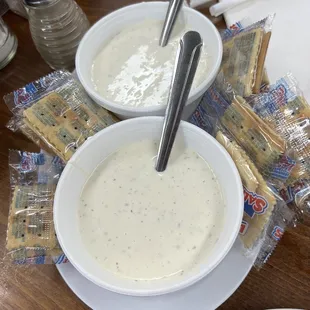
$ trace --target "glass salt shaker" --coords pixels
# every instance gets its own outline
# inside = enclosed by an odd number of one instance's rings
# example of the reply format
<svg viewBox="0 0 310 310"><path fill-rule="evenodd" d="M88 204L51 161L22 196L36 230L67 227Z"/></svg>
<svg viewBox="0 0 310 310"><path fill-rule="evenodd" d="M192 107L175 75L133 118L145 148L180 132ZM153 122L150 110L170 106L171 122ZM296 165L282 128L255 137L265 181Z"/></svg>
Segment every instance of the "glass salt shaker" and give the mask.
<svg viewBox="0 0 310 310"><path fill-rule="evenodd" d="M27 9L31 34L35 45L42 57L49 65L52 69L65 69L72 70L74 66L75 55L80 41L85 33L89 28L90 24L86 16L79 6L72 0L24 0L24 3Z"/></svg>
<svg viewBox="0 0 310 310"><path fill-rule="evenodd" d="M4 68L13 58L15 56L17 48L17 40L16 36L12 33L1 17L0 18L0 69Z"/></svg>

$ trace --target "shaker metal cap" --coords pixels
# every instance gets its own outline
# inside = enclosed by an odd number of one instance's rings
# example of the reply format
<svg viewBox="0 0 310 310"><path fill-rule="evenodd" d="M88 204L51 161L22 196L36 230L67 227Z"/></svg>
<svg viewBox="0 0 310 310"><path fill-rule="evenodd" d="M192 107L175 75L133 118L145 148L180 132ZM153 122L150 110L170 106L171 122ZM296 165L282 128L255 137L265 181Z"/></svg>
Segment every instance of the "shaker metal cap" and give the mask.
<svg viewBox="0 0 310 310"><path fill-rule="evenodd" d="M38 7L47 5L52 3L58 0L23 0L24 4L29 7Z"/></svg>

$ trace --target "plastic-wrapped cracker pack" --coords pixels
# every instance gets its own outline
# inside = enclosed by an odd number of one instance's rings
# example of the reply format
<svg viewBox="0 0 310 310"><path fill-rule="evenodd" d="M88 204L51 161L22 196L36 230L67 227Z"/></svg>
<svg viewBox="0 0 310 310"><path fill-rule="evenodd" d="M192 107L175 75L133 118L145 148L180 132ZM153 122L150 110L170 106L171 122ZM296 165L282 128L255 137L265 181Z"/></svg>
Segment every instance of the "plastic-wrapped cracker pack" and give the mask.
<svg viewBox="0 0 310 310"><path fill-rule="evenodd" d="M257 258L255 265L261 267L276 246L286 227L295 221L294 213L290 210L269 181L278 181L277 184L284 184L294 166L294 162L286 154L286 146L284 140L276 134L274 130L260 119L242 97L236 96L231 86L226 82L221 72L215 82L204 96L197 109L191 117L190 122L202 128L212 134L226 149L233 159L239 171L244 187L244 214L240 234L244 245L245 255Z"/></svg>
<svg viewBox="0 0 310 310"><path fill-rule="evenodd" d="M310 180L308 179L302 179L297 181L296 181L292 184L284 186L280 189L280 195L288 205L289 205L292 210L296 211L299 220L303 220L303 213L306 212L310 213Z"/></svg>
<svg viewBox="0 0 310 310"><path fill-rule="evenodd" d="M118 121L118 119L109 112L95 103L89 98L80 84L69 72L63 71L57 71L23 88L5 96L4 100L12 112L15 116L8 126L12 130L20 128L26 136L39 145L45 145L61 158L66 161L70 159L79 146L80 146L90 137L104 128Z"/></svg>
<svg viewBox="0 0 310 310"><path fill-rule="evenodd" d="M57 184L61 173L65 165L64 161L57 156L53 156L42 150L40 153L32 153L23 151L13 150L9 150L9 164L10 176L11 184L26 185L30 185L38 183L41 184Z"/></svg>
<svg viewBox="0 0 310 310"><path fill-rule="evenodd" d="M294 223L295 217L294 212L291 211L273 188L268 184L244 150L230 137L230 135L220 130L216 134L216 138L225 148L234 160L242 180L244 191L244 213L242 223L240 230L240 237L244 245L245 254L250 257L256 257L255 266L259 268L264 264L273 251L283 234L286 227Z"/></svg>
<svg viewBox="0 0 310 310"><path fill-rule="evenodd" d="M35 81L30 83L23 87L16 90L15 91L4 96L4 100L6 104L13 114L13 116L8 123L7 127L14 132L18 130L22 132L26 136L41 148L46 149L50 152L52 151L37 134L27 126L24 122L23 114L23 110L55 90L57 86L63 83L68 79L71 78L71 74L66 71L59 70L51 73Z"/></svg>
<svg viewBox="0 0 310 310"><path fill-rule="evenodd" d="M203 97L196 110L190 118L190 122L202 128L211 134L215 135L220 125L228 131L236 141L247 153L251 159L256 165L262 175L270 182L281 185L285 183L295 165L295 161L287 155L290 153L283 138L280 137L268 124L258 117L249 104L240 96L236 95L230 84L226 82L222 71L220 72L213 84Z"/></svg>
<svg viewBox="0 0 310 310"><path fill-rule="evenodd" d="M6 104L13 114L15 116L22 116L23 109L31 105L51 92L60 84L64 83L67 79L71 78L71 73L64 71L60 70L51 73L35 81L30 83L23 87L18 89L11 93L4 96L4 100Z"/></svg>
<svg viewBox="0 0 310 310"><path fill-rule="evenodd" d="M243 97L249 96L253 93L259 93L262 84L268 83L268 78L264 65L271 34L271 27L273 19L273 16L269 16L264 19L251 25L248 20L246 20L239 22L222 32L223 48L223 57L221 69L222 69L227 80L237 92L237 93Z"/></svg>
<svg viewBox="0 0 310 310"><path fill-rule="evenodd" d="M298 86L297 82L291 74L287 74L273 85L269 86L264 93L252 96L247 99L249 103L257 114L275 130L286 142L292 151L292 156L296 162L286 186L280 190L287 203L294 203L302 212L304 209L309 211L310 175L310 107Z"/></svg>
<svg viewBox="0 0 310 310"><path fill-rule="evenodd" d="M64 163L60 158L50 155L43 151L39 153L32 153L14 150L10 150L9 157L9 163L10 177L12 193L9 213L6 246L7 252L7 256L14 264L56 264L68 262L58 243L54 228L53 217L53 200L57 182L64 167Z"/></svg>
<svg viewBox="0 0 310 310"><path fill-rule="evenodd" d="M253 89L253 93L257 93L262 92L263 89L270 84L270 82L266 68L263 68L268 47L271 36L271 23L274 18L274 15L266 18L258 22L262 27L266 23L266 34L263 46L262 47L262 51L259 60L255 82ZM237 22L221 32L221 36L224 41L236 35L241 32L248 27L252 25L257 25L252 23L252 21L248 17L238 22ZM263 72L260 71L263 70Z"/></svg>

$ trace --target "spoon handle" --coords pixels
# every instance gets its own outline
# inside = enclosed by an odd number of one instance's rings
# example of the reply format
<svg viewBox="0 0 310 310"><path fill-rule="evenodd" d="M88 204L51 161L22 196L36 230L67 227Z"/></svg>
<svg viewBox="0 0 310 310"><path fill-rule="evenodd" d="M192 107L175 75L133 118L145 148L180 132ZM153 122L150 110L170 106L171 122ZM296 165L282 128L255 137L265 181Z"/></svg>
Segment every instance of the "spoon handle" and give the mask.
<svg viewBox="0 0 310 310"><path fill-rule="evenodd" d="M199 33L194 31L189 31L181 38L177 58L170 89L167 107L165 115L164 122L155 169L159 172L165 171L171 151L182 116L183 109L187 100L196 71L198 65L202 43L201 37Z"/></svg>
<svg viewBox="0 0 310 310"><path fill-rule="evenodd" d="M166 46L168 41L174 24L177 16L182 6L184 0L170 0L168 8L166 15L165 20L160 39L160 46L162 47Z"/></svg>

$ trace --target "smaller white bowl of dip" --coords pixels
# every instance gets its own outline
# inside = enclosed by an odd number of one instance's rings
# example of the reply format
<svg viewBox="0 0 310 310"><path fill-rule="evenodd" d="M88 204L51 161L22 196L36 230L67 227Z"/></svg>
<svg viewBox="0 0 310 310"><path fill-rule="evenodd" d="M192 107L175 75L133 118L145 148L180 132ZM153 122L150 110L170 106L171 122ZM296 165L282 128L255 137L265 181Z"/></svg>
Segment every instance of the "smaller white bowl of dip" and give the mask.
<svg viewBox="0 0 310 310"><path fill-rule="evenodd" d="M117 211L119 203L121 209L128 209L125 218L117 213L114 218L105 223L100 221L111 215L105 208L106 201L101 201L102 196L105 200L104 187L100 192L101 198L86 207L90 212L94 224L91 228L90 242L100 241L100 247L104 248L106 244L125 247L124 257L128 254L126 247L130 248L131 258L138 253L132 253L132 244L127 244L129 236L141 232L141 239L149 233L160 234L160 247L168 245L171 235L181 236L180 243L171 243L172 251L175 259L179 262L178 253L191 256L187 251L197 251L199 247L198 254L194 254L200 264L186 264L190 268L184 269L183 273L162 278L152 275L152 280L142 280L136 281L131 278L118 274L117 270L106 268L90 250L85 240L85 231L82 223L81 210L86 202L82 194L94 172L99 173L97 166L109 158L108 162L112 184L119 175L121 166L113 161L111 155L126 146L142 140L154 140L159 141L163 124L163 117L140 117L118 123L103 130L89 139L80 147L67 164L62 174L56 190L54 205L54 220L56 232L60 245L70 261L81 274L94 283L106 289L119 293L137 296L149 296L163 294L179 290L193 284L208 274L219 264L229 251L238 235L243 213L243 189L237 169L226 150L211 136L201 129L187 122L181 122L178 133L178 138L184 148L194 151L209 165L220 186L224 205L208 205L196 191L183 191L189 200L188 207L180 198L178 203L172 203L163 207L167 212L167 218L159 219L167 221L164 227L157 224L153 207L146 211L147 203L143 207L142 214L137 216L143 217L144 223L140 222L141 218L136 217L134 209L125 202L124 197L131 197L132 191L141 188L131 182L120 187L116 186L113 194L118 206L111 212ZM195 213L192 208L194 199L197 206L197 200L209 217L211 210L223 210L223 217L212 216L210 222L201 222L201 218L206 215L200 212ZM188 177L187 186L192 188L191 184L201 178L195 177L192 170L180 176L176 182ZM151 192L150 201L155 201L158 206L163 197L159 197L151 186L142 193L148 196ZM115 261L112 266L125 263L131 269L137 262L124 261L123 254L119 254L118 258L114 257ZM144 242L142 249L144 253L152 252L159 239L153 239L144 247ZM181 203L184 212L188 212L181 226L173 219L179 215ZM119 239L110 240L111 232L107 226L117 231ZM127 220L127 216L136 221L130 226L123 225L122 219ZM169 263L164 255L157 260L174 267L172 259ZM193 240L192 233L195 236L193 246L183 248L188 240ZM141 265L153 264L152 259L142 260ZM200 245L196 242L196 232L202 237ZM127 194L123 192L125 186L130 187L131 193ZM110 250L104 250L109 261L111 255ZM209 239L216 233L216 238L209 245ZM149 171L153 172L153 163L150 161ZM206 225L206 234L201 236L204 225ZM134 161L139 161L140 149ZM99 230L102 237L98 238L95 233ZM101 214L91 213L100 210ZM144 226L148 220L151 225ZM136 246L138 240L134 238ZM187 222L190 217L192 222ZM115 166L115 174L112 173ZM133 172L133 178L137 177ZM155 261L156 267L159 262Z"/></svg>
<svg viewBox="0 0 310 310"><path fill-rule="evenodd" d="M111 13L100 20L94 25L90 29L83 38L79 46L76 56L76 71L79 79L87 92L94 101L100 105L113 112L122 119L143 116L162 116L165 112L166 104L156 102L156 96L148 96L154 105L151 104L139 106L124 104L126 100L124 95L118 95L122 100L114 101L110 98L104 97L98 89L98 85L94 82L93 69L94 61L101 52L103 48L121 32L135 25L143 24L144 21L159 21L163 23L168 6L168 2L145 2L125 7ZM204 48L208 55L208 63L205 78L201 79L198 85L193 84L183 115L183 119L187 119L194 111L201 97L210 86L214 80L219 70L222 58L222 43L221 38L217 30L210 20L196 10L184 6L180 14L178 25L186 27L186 30L194 30L199 32L204 43ZM122 73L128 76L134 71L139 70L136 66L129 65ZM148 79L143 76L148 76L152 70L145 70L148 72L141 72L141 81L147 83L153 79ZM102 72L102 76L112 74L111 66L121 65L116 61L108 66L102 66L102 68L110 68L109 72ZM170 88L170 81L167 77L161 84L161 89ZM151 37L160 37L160 26L157 25L158 34L153 31ZM124 89L126 85L119 87L119 93L125 93ZM111 61L106 53L106 57L102 58L103 61ZM114 81L114 92L117 93L117 86L115 89L115 79L110 79ZM162 66L161 71L164 68L169 71L166 66ZM123 46L124 54L127 46ZM195 76L199 74L199 66ZM157 80L160 80L160 73Z"/></svg>

